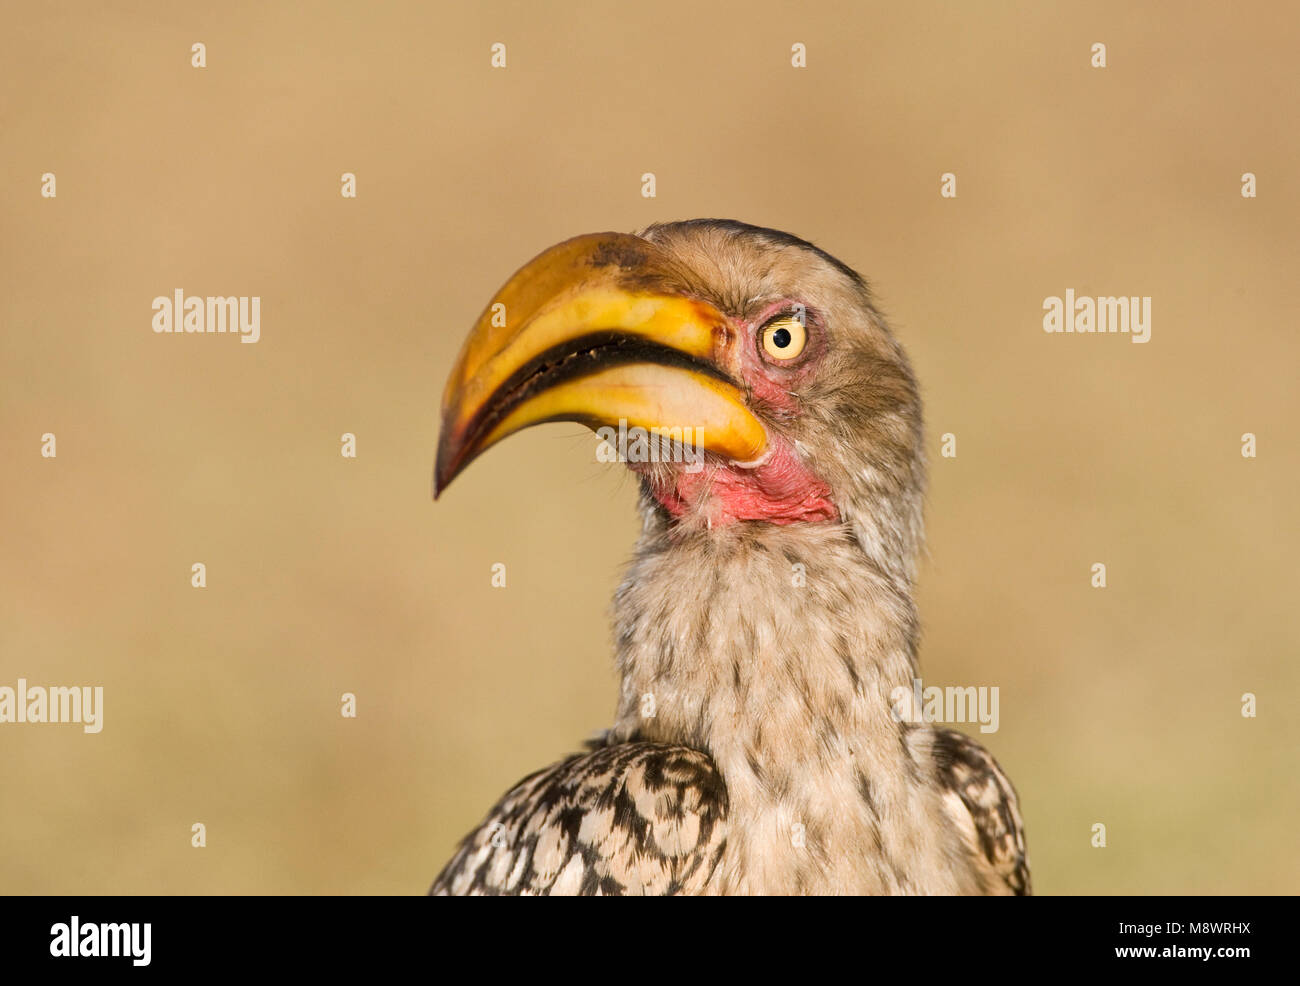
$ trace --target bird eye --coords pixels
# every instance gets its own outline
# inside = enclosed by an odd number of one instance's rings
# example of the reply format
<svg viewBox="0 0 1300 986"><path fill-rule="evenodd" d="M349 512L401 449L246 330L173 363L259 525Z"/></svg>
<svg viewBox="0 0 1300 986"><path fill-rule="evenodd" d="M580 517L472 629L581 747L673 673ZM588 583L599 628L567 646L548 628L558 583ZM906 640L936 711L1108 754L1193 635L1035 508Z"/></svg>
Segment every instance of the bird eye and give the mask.
<svg viewBox="0 0 1300 986"><path fill-rule="evenodd" d="M793 314L786 314L777 317L762 327L761 334L761 343L764 354L778 361L789 361L800 355L804 349L807 338L806 328L801 320Z"/></svg>

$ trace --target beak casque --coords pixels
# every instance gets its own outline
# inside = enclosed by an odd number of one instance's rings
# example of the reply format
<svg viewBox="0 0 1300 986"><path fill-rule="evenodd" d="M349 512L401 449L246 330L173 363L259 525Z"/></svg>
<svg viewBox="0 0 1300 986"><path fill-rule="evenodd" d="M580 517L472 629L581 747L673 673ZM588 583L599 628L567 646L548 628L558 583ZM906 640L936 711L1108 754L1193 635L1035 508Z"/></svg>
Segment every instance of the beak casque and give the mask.
<svg viewBox="0 0 1300 986"><path fill-rule="evenodd" d="M574 421L594 428L621 424L663 436L689 434L699 447L736 462L747 463L762 457L768 443L765 429L746 406L742 390L715 361L716 353L731 342L732 328L714 306L674 291L668 259L661 247L635 235L597 232L554 245L522 268L503 286L475 324L452 369L442 402L442 425L434 478L435 498L477 456L512 433L543 422Z"/></svg>

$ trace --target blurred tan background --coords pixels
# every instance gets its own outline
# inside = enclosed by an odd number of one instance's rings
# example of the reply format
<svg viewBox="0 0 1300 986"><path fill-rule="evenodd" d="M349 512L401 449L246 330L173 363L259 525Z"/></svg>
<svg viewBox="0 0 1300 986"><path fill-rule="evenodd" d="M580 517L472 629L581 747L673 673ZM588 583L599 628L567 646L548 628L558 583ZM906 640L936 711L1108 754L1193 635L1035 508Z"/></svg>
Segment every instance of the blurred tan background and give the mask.
<svg viewBox="0 0 1300 986"><path fill-rule="evenodd" d="M496 796L609 722L615 695L606 609L637 532L632 479L594 458L595 440L575 425L547 425L493 449L435 505L429 494L438 402L449 363L482 305L520 263L568 235L701 216L733 217L806 236L867 275L914 361L925 392L932 477L921 603L926 683L999 685L1002 729L985 740L1019 786L1039 893L1281 893L1300 889L1297 693L1297 309L1300 13L1290 4L733 3L81 4L6 9L0 34L0 544L0 683L104 685L104 732L88 737L76 726L0 725L0 891L12 893L420 893ZM262 296L262 340L153 334L151 299L174 292ZM1153 338L1049 336L1040 328L1044 297L1078 293L1152 295ZM939 197L940 174L957 174L958 198ZM937 455L942 433L958 435L957 459ZM1094 561L1108 564L1109 588L1090 588ZM358 719L340 717L341 693L358 695ZM491 70L489 47L505 42L509 67ZM42 433L57 434L58 459L40 458ZM1108 68L1090 68L1092 43L1108 45ZM340 174L357 174L357 199L340 197ZM341 433L357 434L358 458L340 457ZM208 565L208 588L190 588L193 562ZM1258 175L1258 199L1239 195L1244 171ZM492 563L507 564L508 588L490 587ZM57 174L57 199L40 197L42 173ZM192 823L207 825L207 849L190 848ZM1258 719L1239 714L1245 691L1258 695ZM807 45L808 68L790 67L792 43ZM642 173L656 173L658 198L641 198ZM1258 434L1258 459L1239 454L1246 431ZM207 45L207 68L190 67L192 43ZM1107 825L1108 848L1090 847L1093 823Z"/></svg>

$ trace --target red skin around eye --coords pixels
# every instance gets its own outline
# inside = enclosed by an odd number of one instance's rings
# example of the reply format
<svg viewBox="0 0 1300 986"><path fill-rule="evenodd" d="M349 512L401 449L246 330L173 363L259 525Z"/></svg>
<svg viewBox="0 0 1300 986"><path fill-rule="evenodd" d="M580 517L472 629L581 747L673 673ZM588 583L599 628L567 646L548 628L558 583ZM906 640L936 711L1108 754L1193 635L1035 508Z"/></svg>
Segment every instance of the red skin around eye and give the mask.
<svg viewBox="0 0 1300 986"><path fill-rule="evenodd" d="M738 374L750 389L752 397L769 405L780 413L792 416L798 412L798 403L792 392L816 369L825 350L825 340L818 328L815 315L805 309L808 332L805 350L787 365L762 355L758 333L769 320L780 314L793 311L798 303L792 299L779 299L766 305L752 318L737 327L736 335L740 342L738 354Z"/></svg>
<svg viewBox="0 0 1300 986"><path fill-rule="evenodd" d="M836 520L839 514L830 498L830 487L815 474L785 439L769 430L770 450L760 466L747 469L736 465L710 466L692 474L679 466L667 480L656 483L650 492L676 518L698 509L714 527L742 520L763 521L779 524ZM739 344L739 352L732 355L740 376L749 387L751 399L785 415L798 415L798 402L791 391L816 367L824 341L811 331L807 350L793 367L772 366L758 353L756 331L774 315L791 307L792 302L783 299L767 306L752 320L739 327L734 337Z"/></svg>

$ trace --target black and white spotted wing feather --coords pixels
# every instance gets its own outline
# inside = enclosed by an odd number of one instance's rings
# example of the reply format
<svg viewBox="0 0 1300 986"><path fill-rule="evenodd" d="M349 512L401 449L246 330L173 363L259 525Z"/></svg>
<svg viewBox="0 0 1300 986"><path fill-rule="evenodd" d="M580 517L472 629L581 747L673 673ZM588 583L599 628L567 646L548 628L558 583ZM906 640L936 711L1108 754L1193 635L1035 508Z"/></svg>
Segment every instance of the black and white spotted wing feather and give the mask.
<svg viewBox="0 0 1300 986"><path fill-rule="evenodd" d="M952 730L936 730L933 750L941 784L948 793L951 814L966 831L968 844L972 844L976 853L976 871L989 894L1028 895L1032 893L1024 830L1016 793L1010 781L992 756L970 737ZM973 831L966 827L973 822Z"/></svg>
<svg viewBox="0 0 1300 986"><path fill-rule="evenodd" d="M660 895L709 893L725 842L726 790L709 756L687 747L627 741L568 759L525 778L498 803L479 827L469 835L431 887L431 895Z"/></svg>

